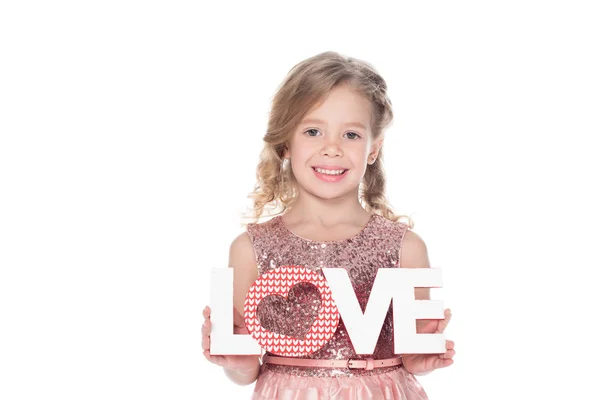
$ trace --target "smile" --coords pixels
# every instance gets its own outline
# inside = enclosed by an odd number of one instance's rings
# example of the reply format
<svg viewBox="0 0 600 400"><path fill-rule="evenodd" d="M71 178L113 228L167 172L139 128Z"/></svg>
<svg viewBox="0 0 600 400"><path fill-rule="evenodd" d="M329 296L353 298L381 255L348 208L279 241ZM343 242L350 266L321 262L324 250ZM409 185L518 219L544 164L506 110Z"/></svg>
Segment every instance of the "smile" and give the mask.
<svg viewBox="0 0 600 400"><path fill-rule="evenodd" d="M333 175L339 175L345 172L347 170L343 169L335 170L324 169L316 167L313 167L313 169L320 173L324 174Z"/></svg>
<svg viewBox="0 0 600 400"><path fill-rule="evenodd" d="M337 170L330 169L326 169L315 167L311 167L315 173L316 177L323 181L328 182L337 182L343 179L346 175L348 169L335 169Z"/></svg>

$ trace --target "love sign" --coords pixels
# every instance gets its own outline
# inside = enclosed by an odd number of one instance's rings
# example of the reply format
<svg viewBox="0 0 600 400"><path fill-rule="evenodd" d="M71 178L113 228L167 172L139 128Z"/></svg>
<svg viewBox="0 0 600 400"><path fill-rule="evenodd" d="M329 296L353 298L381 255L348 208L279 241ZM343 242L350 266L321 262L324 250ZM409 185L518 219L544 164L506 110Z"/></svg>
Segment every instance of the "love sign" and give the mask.
<svg viewBox="0 0 600 400"><path fill-rule="evenodd" d="M446 352L444 334L418 334L416 330L416 319L444 319L443 302L434 300L414 300L414 287L441 287L441 270L432 268L380 268L377 273L364 314L363 313L346 270L342 268L322 268L323 276L302 266L283 266L267 272L258 278L247 293L244 308L244 319L249 335L233 335L233 268L213 268L211 275L211 354L261 355L261 348L278 355L296 357L312 353L325 345L333 335L341 317L344 322L349 337L357 354L371 355L374 350L389 307L392 302L394 329L394 353L399 354L440 354ZM313 307L311 311L302 307Z"/></svg>

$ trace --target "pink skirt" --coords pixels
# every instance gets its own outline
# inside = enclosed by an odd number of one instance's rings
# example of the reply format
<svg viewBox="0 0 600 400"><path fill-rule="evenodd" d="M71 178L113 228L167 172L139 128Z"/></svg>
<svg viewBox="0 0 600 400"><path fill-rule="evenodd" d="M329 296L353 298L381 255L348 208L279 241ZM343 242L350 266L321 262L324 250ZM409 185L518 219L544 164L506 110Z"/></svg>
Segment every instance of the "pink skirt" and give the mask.
<svg viewBox="0 0 600 400"><path fill-rule="evenodd" d="M352 400L371 400L375 399L388 400L428 400L426 393L413 374L409 373L403 366L391 371L376 375L328 377L311 377L299 376L267 370L262 370L257 380L252 399L257 400L322 400L327 399Z"/></svg>

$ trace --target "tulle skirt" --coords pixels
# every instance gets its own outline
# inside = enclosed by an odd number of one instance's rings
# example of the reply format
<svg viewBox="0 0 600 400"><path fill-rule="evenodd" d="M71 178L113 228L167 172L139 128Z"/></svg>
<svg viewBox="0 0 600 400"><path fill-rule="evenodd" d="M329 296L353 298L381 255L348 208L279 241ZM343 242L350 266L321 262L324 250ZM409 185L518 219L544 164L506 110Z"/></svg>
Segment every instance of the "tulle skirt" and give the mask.
<svg viewBox="0 0 600 400"><path fill-rule="evenodd" d="M257 380L252 399L257 400L323 400L328 399L351 400L428 400L426 393L414 376L403 367L399 367L388 372L376 375L328 377L306 377L266 370L262 370Z"/></svg>

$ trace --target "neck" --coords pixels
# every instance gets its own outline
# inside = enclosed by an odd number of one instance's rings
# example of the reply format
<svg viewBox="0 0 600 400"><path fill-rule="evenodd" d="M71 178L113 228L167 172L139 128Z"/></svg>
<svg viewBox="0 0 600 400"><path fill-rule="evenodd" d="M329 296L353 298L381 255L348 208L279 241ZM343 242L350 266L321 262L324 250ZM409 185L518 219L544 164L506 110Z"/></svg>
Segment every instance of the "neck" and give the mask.
<svg viewBox="0 0 600 400"><path fill-rule="evenodd" d="M288 219L295 221L304 221L319 226L328 227L337 225L341 223L352 223L361 222L370 218L370 214L363 208L358 198L358 190L340 197L328 199L321 198L300 190L296 199L290 208L286 213Z"/></svg>

